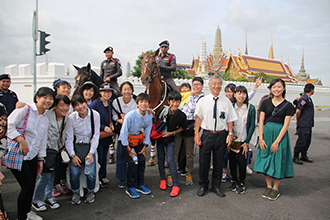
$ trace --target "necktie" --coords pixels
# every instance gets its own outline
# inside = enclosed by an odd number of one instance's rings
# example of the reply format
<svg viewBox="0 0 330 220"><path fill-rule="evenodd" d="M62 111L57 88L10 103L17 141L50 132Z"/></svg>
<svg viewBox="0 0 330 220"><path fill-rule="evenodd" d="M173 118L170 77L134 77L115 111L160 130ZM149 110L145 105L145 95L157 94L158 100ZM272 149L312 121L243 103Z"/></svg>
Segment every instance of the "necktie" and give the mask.
<svg viewBox="0 0 330 220"><path fill-rule="evenodd" d="M214 104L213 113L213 117L215 120L214 131L216 131L217 119L217 105L218 97L214 98L213 96L214 102L215 100Z"/></svg>

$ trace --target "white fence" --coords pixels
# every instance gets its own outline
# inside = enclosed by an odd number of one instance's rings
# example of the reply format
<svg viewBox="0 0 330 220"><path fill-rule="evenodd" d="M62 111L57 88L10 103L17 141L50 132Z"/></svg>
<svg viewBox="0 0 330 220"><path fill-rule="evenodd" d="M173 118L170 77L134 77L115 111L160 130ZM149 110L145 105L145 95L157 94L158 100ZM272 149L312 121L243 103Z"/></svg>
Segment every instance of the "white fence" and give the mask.
<svg viewBox="0 0 330 220"><path fill-rule="evenodd" d="M10 89L16 92L20 100L24 102L31 103L33 99L33 78L31 70L32 68L30 64L22 64L18 65L10 65L5 68L5 72L12 74L12 84ZM61 63L49 63L48 66L44 63L37 63L37 88L44 86L52 87L53 81L59 78L70 82L73 87L74 83L74 78L77 72L73 67L69 67L69 71L65 71L65 65ZM330 106L330 87L320 86L316 86L315 93L312 97L315 105L320 106ZM286 100L293 101L303 90L304 85L292 84L286 84ZM125 81L130 81L134 86L135 94L145 91L145 86L142 85L139 78L122 76L118 80L119 85ZM257 106L261 97L270 92L267 88L268 84L263 83L259 88L255 96L250 102ZM238 82L224 81L223 89L227 84L232 83L245 86L249 91L254 87L254 83L246 82ZM208 80L205 80L203 92L208 95L210 92L208 85ZM192 80L175 79L175 84L180 85L185 82L191 83ZM95 72L99 73L99 68L92 68ZM69 76L66 72L70 72Z"/></svg>

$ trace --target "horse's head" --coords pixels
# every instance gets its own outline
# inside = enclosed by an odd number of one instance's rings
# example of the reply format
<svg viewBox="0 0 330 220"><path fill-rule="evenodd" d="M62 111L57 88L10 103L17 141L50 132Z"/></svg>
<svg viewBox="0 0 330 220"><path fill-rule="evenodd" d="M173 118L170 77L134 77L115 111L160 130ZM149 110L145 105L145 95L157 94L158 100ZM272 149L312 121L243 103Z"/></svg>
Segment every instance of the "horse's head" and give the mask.
<svg viewBox="0 0 330 220"><path fill-rule="evenodd" d="M143 58L141 62L141 80L143 85L148 86L149 84L152 80L154 78L158 75L160 74L158 64L157 66L155 55L147 54L142 53Z"/></svg>
<svg viewBox="0 0 330 220"><path fill-rule="evenodd" d="M78 72L78 73L75 77L75 88L79 88L84 82L88 81L92 81L91 78L91 65L89 62L86 66L80 68L74 65L73 65Z"/></svg>

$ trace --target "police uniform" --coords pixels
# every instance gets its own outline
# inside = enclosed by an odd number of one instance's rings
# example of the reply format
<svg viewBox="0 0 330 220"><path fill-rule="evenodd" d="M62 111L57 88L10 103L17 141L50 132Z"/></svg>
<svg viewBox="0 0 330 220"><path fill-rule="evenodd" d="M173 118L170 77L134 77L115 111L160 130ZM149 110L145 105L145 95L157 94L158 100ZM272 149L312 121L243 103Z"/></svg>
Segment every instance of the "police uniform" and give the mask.
<svg viewBox="0 0 330 220"><path fill-rule="evenodd" d="M295 145L294 150L294 157L298 159L300 152L302 156L306 156L309 147L311 142L312 128L313 126L314 128L314 105L312 100L307 94L303 94L301 98L299 100L297 105L297 109L301 110L301 114L299 118L298 117L297 128L298 138Z"/></svg>
<svg viewBox="0 0 330 220"><path fill-rule="evenodd" d="M210 165L211 152L213 152L213 163L212 186L213 189L219 188L221 183L222 171L222 162L224 155L226 151L226 139L228 134L228 130L227 123L237 120L237 116L232 104L226 97L221 96L215 97L211 94L209 94L198 101L195 112L195 116L201 118L201 127L203 130L201 137L201 141L199 163L199 183L200 187L207 188L209 183L208 177ZM214 116L214 104L217 97L217 102L216 113Z"/></svg>
<svg viewBox="0 0 330 220"><path fill-rule="evenodd" d="M117 82L117 78L121 76L122 75L122 71L121 64L120 60L116 58L109 58L111 59L107 59L102 62L100 67L101 71L100 76L104 81L107 77L110 77L110 82L109 82L112 88L116 89L119 93L121 91ZM107 51L113 51L113 48L110 46L104 50L104 54Z"/></svg>
<svg viewBox="0 0 330 220"><path fill-rule="evenodd" d="M7 112L7 117L15 108L16 104L18 101L18 99L16 93L10 90L6 93L1 90L0 91L0 102L6 106Z"/></svg>
<svg viewBox="0 0 330 220"><path fill-rule="evenodd" d="M163 78L164 81L175 91L179 91L172 77L172 72L176 70L176 58L174 54L172 54L168 53L163 56L162 57L162 53L161 53L156 57L156 61L160 69L160 73ZM160 47L163 43L164 44L170 45L168 41L164 41L159 44Z"/></svg>

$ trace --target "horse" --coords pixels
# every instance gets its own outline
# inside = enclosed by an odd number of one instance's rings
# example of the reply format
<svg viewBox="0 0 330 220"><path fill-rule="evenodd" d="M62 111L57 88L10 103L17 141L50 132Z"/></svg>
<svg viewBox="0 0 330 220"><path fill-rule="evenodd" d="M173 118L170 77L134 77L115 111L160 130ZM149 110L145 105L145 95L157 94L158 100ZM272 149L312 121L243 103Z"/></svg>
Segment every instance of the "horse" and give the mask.
<svg viewBox="0 0 330 220"><path fill-rule="evenodd" d="M87 65L80 68L73 64L73 65L78 72L74 79L75 79L75 84L74 88L75 88L74 94L78 94L79 89L81 85L83 85L86 81L90 81L94 83L97 87L100 87L101 84L104 83L104 82L98 74L96 74L96 72L91 69L91 65L89 62Z"/></svg>
<svg viewBox="0 0 330 220"><path fill-rule="evenodd" d="M87 65L80 68L73 64L73 65L78 72L74 79L75 79L75 84L74 88L75 88L74 94L78 94L80 86L84 84L86 81L90 81L94 83L97 87L100 87L101 84L104 83L103 79L94 71L91 69L91 65L89 62ZM116 98L116 97L120 96L120 93L118 91L114 90L113 92L112 99Z"/></svg>
<svg viewBox="0 0 330 220"><path fill-rule="evenodd" d="M151 54L146 54L142 53L143 58L141 62L141 81L144 86L146 86L146 93L148 93L150 97L151 101L150 106L157 114L163 105L168 105L167 95L168 97L167 87L166 83L162 80L159 67L157 64L156 59L157 54L158 56L159 48L153 55Z"/></svg>

